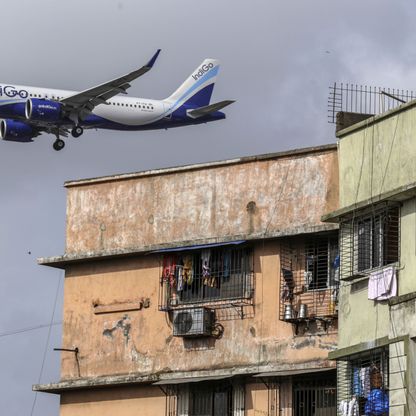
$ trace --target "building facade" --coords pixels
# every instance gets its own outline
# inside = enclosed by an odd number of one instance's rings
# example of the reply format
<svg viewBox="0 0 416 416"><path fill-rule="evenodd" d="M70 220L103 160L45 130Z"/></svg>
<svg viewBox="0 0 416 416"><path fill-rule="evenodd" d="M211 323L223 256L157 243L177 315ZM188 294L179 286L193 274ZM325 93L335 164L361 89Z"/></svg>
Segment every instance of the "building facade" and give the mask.
<svg viewBox="0 0 416 416"><path fill-rule="evenodd" d="M325 216L325 220L339 223L340 227L341 284L339 302L339 332L338 349L328 356L338 361L338 395L339 415L348 416L352 406L355 415L384 415L399 416L416 414L415 389L415 345L416 327L415 310L416 288L415 270L416 264L416 167L415 163L416 149L413 133L415 127L416 109L414 103L409 103L389 112L368 119L338 132L339 140L339 185L340 209Z"/></svg>
<svg viewBox="0 0 416 416"><path fill-rule="evenodd" d="M122 415L223 416L234 415L331 416L336 415L336 363L328 361L328 352L336 350L339 278L338 225L321 221L322 214L338 209L338 164L336 147L332 145L219 162L70 182L66 183L68 193L65 255L38 260L40 264L65 269L61 379L54 383L34 386L34 390L61 395L60 416Z"/></svg>

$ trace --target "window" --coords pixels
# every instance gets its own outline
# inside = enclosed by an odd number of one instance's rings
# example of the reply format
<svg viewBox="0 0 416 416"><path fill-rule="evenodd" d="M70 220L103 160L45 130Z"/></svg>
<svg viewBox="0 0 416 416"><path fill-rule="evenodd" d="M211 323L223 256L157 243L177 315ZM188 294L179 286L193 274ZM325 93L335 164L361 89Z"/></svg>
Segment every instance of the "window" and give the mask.
<svg viewBox="0 0 416 416"><path fill-rule="evenodd" d="M305 236L281 238L280 247L280 319L289 322L298 322L302 320L310 320L324 317L329 319L337 316L338 291L340 278L338 238L338 232L332 232L315 233Z"/></svg>
<svg viewBox="0 0 416 416"><path fill-rule="evenodd" d="M356 356L338 362L338 376L339 406L342 407L348 406L348 410L352 405L356 413L351 410L351 414L373 415L388 415L389 411L389 357L388 347L364 352Z"/></svg>
<svg viewBox="0 0 416 416"><path fill-rule="evenodd" d="M375 207L361 214L356 212L352 217L342 219L340 223L341 243L341 279L347 279L356 276L364 275L373 269L383 267L399 261L399 255L400 211L398 205L384 204Z"/></svg>
<svg viewBox="0 0 416 416"><path fill-rule="evenodd" d="M241 299L248 299L252 297L253 283L253 258L252 251L249 247L239 248L234 248L224 246L210 249L198 250L193 250L176 253L164 254L161 281L161 288L160 309L164 310L183 305Z"/></svg>
<svg viewBox="0 0 416 416"><path fill-rule="evenodd" d="M373 268L380 267L398 261L398 220L398 208L394 208L383 212L374 214L360 219L356 222L354 230L354 237L356 240L357 247L356 264L358 272Z"/></svg>
<svg viewBox="0 0 416 416"><path fill-rule="evenodd" d="M314 416L318 415L323 416L331 416L336 415L336 403L337 399L336 378L335 371L332 371L319 376L314 376L306 374L301 377L295 377L293 380L293 416Z"/></svg>
<svg viewBox="0 0 416 416"><path fill-rule="evenodd" d="M231 386L216 386L214 385L204 390L196 388L191 389L190 394L190 410L189 414L192 416L209 416L213 415L218 416L231 416L231 406L232 402L231 397L232 393Z"/></svg>
<svg viewBox="0 0 416 416"><path fill-rule="evenodd" d="M335 286L338 279L336 273L338 266L337 260L338 252L338 240L337 236L315 236L312 238L307 240L305 246L305 283L308 290L323 289Z"/></svg>
<svg viewBox="0 0 416 416"><path fill-rule="evenodd" d="M227 381L219 380L215 382L208 382L208 381L179 386L177 390L168 395L168 401L169 415L176 416L223 416L244 415L245 389L243 384Z"/></svg>

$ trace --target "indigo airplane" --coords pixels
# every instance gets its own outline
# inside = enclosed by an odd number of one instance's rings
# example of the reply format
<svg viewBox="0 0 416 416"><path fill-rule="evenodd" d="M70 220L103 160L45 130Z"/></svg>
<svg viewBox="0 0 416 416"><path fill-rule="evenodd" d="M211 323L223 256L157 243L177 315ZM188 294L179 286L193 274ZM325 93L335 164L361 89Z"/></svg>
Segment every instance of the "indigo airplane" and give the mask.
<svg viewBox="0 0 416 416"><path fill-rule="evenodd" d="M158 100L119 96L125 94L131 82L150 70L154 64L160 52L159 49L146 65L126 75L81 92L0 84L0 139L18 142L32 142L34 138L44 133L54 134L56 139L52 146L56 150L61 150L66 144L60 137L68 137L69 133L74 137L80 137L85 129L142 130L163 129L209 122L224 119L226 115L219 110L234 102L230 100L209 104L219 68L219 61L207 58L172 95L162 100Z"/></svg>

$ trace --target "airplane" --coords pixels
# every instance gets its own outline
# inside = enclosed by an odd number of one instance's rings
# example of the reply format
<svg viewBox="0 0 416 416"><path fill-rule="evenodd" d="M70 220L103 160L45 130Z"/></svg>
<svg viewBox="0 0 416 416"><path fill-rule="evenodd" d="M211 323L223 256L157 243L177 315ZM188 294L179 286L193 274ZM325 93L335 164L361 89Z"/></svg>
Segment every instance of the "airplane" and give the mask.
<svg viewBox="0 0 416 416"><path fill-rule="evenodd" d="M118 94L126 94L131 82L149 71L153 66L160 52L159 48L147 64L140 68L123 76L80 92L4 84L0 84L0 134L2 140L25 143L44 133L53 134L57 137L52 147L57 151L62 150L66 144L60 137L67 137L70 133L75 138L81 136L85 129L136 130L153 130L199 124L224 119L226 115L219 110L233 103L233 99L210 104L211 97L219 68L219 61L215 59L205 59L174 93L162 100L128 97L123 97Z"/></svg>

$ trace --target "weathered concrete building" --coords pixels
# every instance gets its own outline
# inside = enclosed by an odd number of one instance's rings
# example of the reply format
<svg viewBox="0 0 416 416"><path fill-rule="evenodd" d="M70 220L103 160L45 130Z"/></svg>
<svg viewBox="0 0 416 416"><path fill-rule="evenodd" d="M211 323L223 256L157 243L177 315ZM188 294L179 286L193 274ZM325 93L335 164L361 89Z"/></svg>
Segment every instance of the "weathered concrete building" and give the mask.
<svg viewBox="0 0 416 416"><path fill-rule="evenodd" d="M39 259L40 264L65 269L61 381L33 387L38 391L59 394L61 398L61 416L122 415L236 415L330 416L335 414L336 382L334 363L327 360L328 352L335 350L337 338L338 251L337 224L321 223L322 214L338 209L338 172L337 149L333 145L219 162L70 182L66 183L68 192L66 250L63 256Z"/></svg>
<svg viewBox="0 0 416 416"><path fill-rule="evenodd" d="M340 226L341 282L339 307L340 313L340 331L337 351L330 354L330 358L338 359L338 391L340 408L339 415L345 414L346 406L353 405L360 414L403 416L416 414L415 390L416 324L415 308L416 290L415 272L416 268L416 146L414 135L416 119L415 101L388 112L361 122L338 132L339 139L340 209L324 217L328 221L337 221Z"/></svg>

